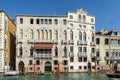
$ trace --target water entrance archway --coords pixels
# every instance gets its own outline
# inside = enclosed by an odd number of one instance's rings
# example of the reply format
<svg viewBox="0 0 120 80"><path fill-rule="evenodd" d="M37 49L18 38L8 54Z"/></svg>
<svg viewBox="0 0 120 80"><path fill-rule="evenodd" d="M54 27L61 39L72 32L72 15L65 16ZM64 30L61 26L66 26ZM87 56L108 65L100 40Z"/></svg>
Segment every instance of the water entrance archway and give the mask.
<svg viewBox="0 0 120 80"><path fill-rule="evenodd" d="M51 62L47 61L45 64L45 72L51 72L52 70L52 66Z"/></svg>
<svg viewBox="0 0 120 80"><path fill-rule="evenodd" d="M91 64L92 63L88 62L88 71L91 71Z"/></svg>
<svg viewBox="0 0 120 80"><path fill-rule="evenodd" d="M22 74L24 73L24 62L22 61L20 61L18 65L19 72Z"/></svg>

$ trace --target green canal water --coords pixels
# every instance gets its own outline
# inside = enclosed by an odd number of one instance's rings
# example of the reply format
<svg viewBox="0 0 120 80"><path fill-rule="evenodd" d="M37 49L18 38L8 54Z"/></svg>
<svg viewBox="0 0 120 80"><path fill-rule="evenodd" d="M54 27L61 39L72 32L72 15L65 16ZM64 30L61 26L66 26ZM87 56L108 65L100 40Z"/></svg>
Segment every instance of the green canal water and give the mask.
<svg viewBox="0 0 120 80"><path fill-rule="evenodd" d="M14 76L0 76L0 80L120 80L120 79L110 78L109 78L104 74L106 73L68 73L64 74L66 73L61 73L59 77L55 74L50 74L40 75L36 75L36 76L35 78L33 74L24 75Z"/></svg>

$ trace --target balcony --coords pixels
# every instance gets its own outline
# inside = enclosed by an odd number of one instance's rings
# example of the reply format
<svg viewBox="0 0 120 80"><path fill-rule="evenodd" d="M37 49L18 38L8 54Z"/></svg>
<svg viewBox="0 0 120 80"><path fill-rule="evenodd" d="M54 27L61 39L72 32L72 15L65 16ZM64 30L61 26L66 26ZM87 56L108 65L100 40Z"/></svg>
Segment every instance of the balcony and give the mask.
<svg viewBox="0 0 120 80"><path fill-rule="evenodd" d="M106 62L108 60L110 60L110 57L105 57Z"/></svg>
<svg viewBox="0 0 120 80"><path fill-rule="evenodd" d="M83 44L86 45L87 45L87 41L83 41Z"/></svg>
<svg viewBox="0 0 120 80"><path fill-rule="evenodd" d="M58 40L53 40L53 43L57 44L58 42Z"/></svg>
<svg viewBox="0 0 120 80"><path fill-rule="evenodd" d="M87 57L87 52L78 52L78 56L81 57Z"/></svg>
<svg viewBox="0 0 120 80"><path fill-rule="evenodd" d="M69 40L69 44L74 44L74 40Z"/></svg>
<svg viewBox="0 0 120 80"><path fill-rule="evenodd" d="M73 57L74 55L74 53L73 52L69 52L70 57Z"/></svg>
<svg viewBox="0 0 120 80"><path fill-rule="evenodd" d="M93 58L96 57L95 53L91 53L91 57Z"/></svg>
<svg viewBox="0 0 120 80"><path fill-rule="evenodd" d="M52 54L35 54L34 57L35 59L46 58L52 58Z"/></svg>
<svg viewBox="0 0 120 80"><path fill-rule="evenodd" d="M33 42L38 43L53 43L53 41L51 40L45 40L37 39Z"/></svg>
<svg viewBox="0 0 120 80"><path fill-rule="evenodd" d="M99 61L100 59L100 57L96 57L96 60Z"/></svg>
<svg viewBox="0 0 120 80"><path fill-rule="evenodd" d="M62 44L67 44L67 40L62 40Z"/></svg>
<svg viewBox="0 0 120 80"><path fill-rule="evenodd" d="M92 46L95 46L97 44L94 42L90 42L91 47Z"/></svg>
<svg viewBox="0 0 120 80"><path fill-rule="evenodd" d="M18 43L22 43L22 39L18 39L17 42Z"/></svg>
<svg viewBox="0 0 120 80"><path fill-rule="evenodd" d="M82 56L85 57L87 57L87 52L83 52Z"/></svg>
<svg viewBox="0 0 120 80"><path fill-rule="evenodd" d="M80 40L78 40L77 43L77 45L82 45L84 43Z"/></svg>
<svg viewBox="0 0 120 80"><path fill-rule="evenodd" d="M32 39L28 40L28 43L34 43L34 41L35 40Z"/></svg>
<svg viewBox="0 0 120 80"><path fill-rule="evenodd" d="M82 57L83 52L82 54L82 52L78 52L78 57Z"/></svg>

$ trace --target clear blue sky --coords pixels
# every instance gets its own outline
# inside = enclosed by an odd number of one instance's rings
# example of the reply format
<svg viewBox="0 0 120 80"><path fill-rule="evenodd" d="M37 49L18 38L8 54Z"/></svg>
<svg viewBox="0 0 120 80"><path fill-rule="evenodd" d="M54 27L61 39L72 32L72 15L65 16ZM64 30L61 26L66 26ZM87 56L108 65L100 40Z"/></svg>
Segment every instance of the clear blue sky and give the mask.
<svg viewBox="0 0 120 80"><path fill-rule="evenodd" d="M96 18L96 31L101 30L99 29L105 28L109 30L116 29L120 30L119 29L120 25L120 0L0 0L0 9L1 9L5 10L8 14L9 15L15 18L15 15L18 14L48 14L53 15L51 14L62 15L66 15L66 12L71 11L75 11L80 8L82 7L83 8L91 15L95 16Z"/></svg>

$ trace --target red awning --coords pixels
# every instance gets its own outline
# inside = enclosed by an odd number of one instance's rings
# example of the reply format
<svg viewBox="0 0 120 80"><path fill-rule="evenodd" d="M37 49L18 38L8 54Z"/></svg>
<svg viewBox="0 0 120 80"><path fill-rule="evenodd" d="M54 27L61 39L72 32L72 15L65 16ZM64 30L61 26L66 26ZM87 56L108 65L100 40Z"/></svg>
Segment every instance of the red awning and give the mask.
<svg viewBox="0 0 120 80"><path fill-rule="evenodd" d="M34 44L34 48L37 49L52 49L53 48L53 44L36 44L38 43Z"/></svg>

